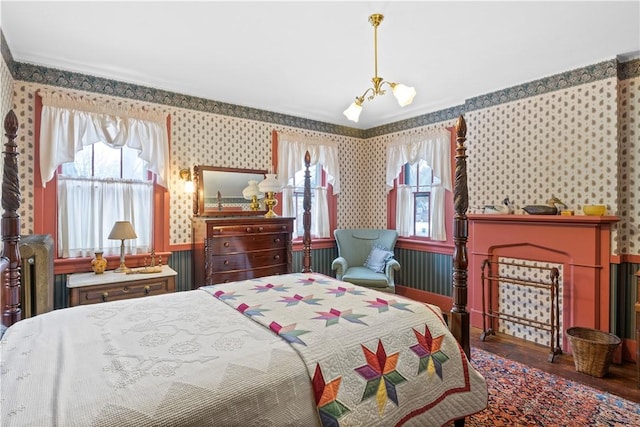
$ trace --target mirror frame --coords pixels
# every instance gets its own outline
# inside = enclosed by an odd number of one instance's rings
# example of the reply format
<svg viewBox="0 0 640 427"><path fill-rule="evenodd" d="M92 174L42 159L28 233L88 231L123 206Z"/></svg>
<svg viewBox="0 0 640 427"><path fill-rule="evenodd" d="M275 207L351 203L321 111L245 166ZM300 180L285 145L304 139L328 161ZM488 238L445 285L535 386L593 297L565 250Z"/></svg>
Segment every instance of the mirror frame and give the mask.
<svg viewBox="0 0 640 427"><path fill-rule="evenodd" d="M194 165L194 182L193 211L194 216L255 216L264 215L267 211L266 209L257 211L249 210L244 210L236 206L231 207L213 208L206 208L204 197L205 192L203 172L210 171L229 172L241 174L262 174L263 176L268 172L265 170L220 167L201 165ZM248 200L247 205L251 202Z"/></svg>

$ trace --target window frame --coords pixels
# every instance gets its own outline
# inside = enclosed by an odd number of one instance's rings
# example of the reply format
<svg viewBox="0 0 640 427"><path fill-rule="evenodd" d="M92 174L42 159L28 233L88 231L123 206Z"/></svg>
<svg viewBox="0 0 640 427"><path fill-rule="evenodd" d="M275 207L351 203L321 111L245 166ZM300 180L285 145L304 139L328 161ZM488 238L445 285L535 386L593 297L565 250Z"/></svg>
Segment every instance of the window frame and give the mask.
<svg viewBox="0 0 640 427"><path fill-rule="evenodd" d="M33 217L34 223L33 234L48 234L52 237L54 246L54 274L65 274L86 271L91 271L90 257L58 258L57 253L57 213L58 209L57 196L57 174L43 187L39 164L41 115L42 111L42 100L40 96L35 96L34 137L34 194ZM169 243L169 193L168 189L159 185L154 175L153 182L153 200L154 208L152 241L156 254L168 259L171 254ZM149 254L142 253L133 255L127 255L127 263L129 267L139 267L144 266L144 260L149 257ZM116 269L119 265L119 254L105 257L108 261L107 270ZM167 125L170 149L171 123L171 117L167 115Z"/></svg>

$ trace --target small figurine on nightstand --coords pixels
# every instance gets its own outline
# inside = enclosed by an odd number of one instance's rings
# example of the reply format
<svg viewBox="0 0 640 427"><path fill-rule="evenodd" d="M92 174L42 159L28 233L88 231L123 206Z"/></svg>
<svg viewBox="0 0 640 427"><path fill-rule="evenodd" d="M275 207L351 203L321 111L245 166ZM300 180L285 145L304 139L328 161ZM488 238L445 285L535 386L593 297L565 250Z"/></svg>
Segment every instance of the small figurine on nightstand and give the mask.
<svg viewBox="0 0 640 427"><path fill-rule="evenodd" d="M127 274L146 273L158 273L162 272L162 258L160 255L156 257L155 251L152 247L151 255L150 253L151 259L150 265L146 257L144 259L144 267L140 269L133 270Z"/></svg>

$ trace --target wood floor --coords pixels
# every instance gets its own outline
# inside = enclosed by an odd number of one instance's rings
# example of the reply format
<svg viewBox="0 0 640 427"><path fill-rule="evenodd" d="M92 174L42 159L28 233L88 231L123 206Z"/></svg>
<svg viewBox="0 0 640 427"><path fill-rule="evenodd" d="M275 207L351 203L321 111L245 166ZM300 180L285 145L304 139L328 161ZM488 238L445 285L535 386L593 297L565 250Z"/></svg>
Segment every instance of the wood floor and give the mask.
<svg viewBox="0 0 640 427"><path fill-rule="evenodd" d="M637 388L636 367L635 363L625 363L621 365L612 364L607 375L603 378L597 378L576 371L572 355L564 354L556 356L553 363L548 362L549 348L545 347L523 340L500 334L488 336L484 342L480 340L481 330L477 328L471 328L471 346L476 347L509 359L517 361L522 363L568 379L588 385L594 388L614 394L634 402L640 402L640 389Z"/></svg>

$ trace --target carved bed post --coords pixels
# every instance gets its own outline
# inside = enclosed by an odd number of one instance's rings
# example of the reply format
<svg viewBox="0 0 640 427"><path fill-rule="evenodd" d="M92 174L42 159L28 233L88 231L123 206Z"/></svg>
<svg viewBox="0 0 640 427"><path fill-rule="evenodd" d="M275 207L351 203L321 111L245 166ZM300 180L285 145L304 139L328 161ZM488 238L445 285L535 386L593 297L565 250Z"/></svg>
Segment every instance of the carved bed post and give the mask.
<svg viewBox="0 0 640 427"><path fill-rule="evenodd" d="M466 140L466 122L461 114L456 123L456 140L454 198L454 207L455 213L453 223L453 238L454 242L453 261L453 306L451 312L450 329L468 357L470 357L470 316L466 309L467 301L467 277L468 259L467 252L468 222L466 214L468 207L468 195L466 161L466 148L464 144Z"/></svg>
<svg viewBox="0 0 640 427"><path fill-rule="evenodd" d="M4 123L5 134L8 140L5 146L1 204L4 211L2 215L2 236L3 246L1 256L8 258L8 268L4 271L6 276L2 278L2 325L8 327L22 319L22 315L20 303L20 289L21 261L18 244L20 237L20 218L18 212L20 201L19 179L17 158L18 154L15 139L17 135L18 121L15 114L12 110L6 115Z"/></svg>
<svg viewBox="0 0 640 427"><path fill-rule="evenodd" d="M303 238L303 273L312 273L311 264L311 238L310 233L311 219L311 215L310 211L311 207L310 173L310 153L307 151L304 158L305 169L304 180L303 207L303 227L304 231Z"/></svg>

